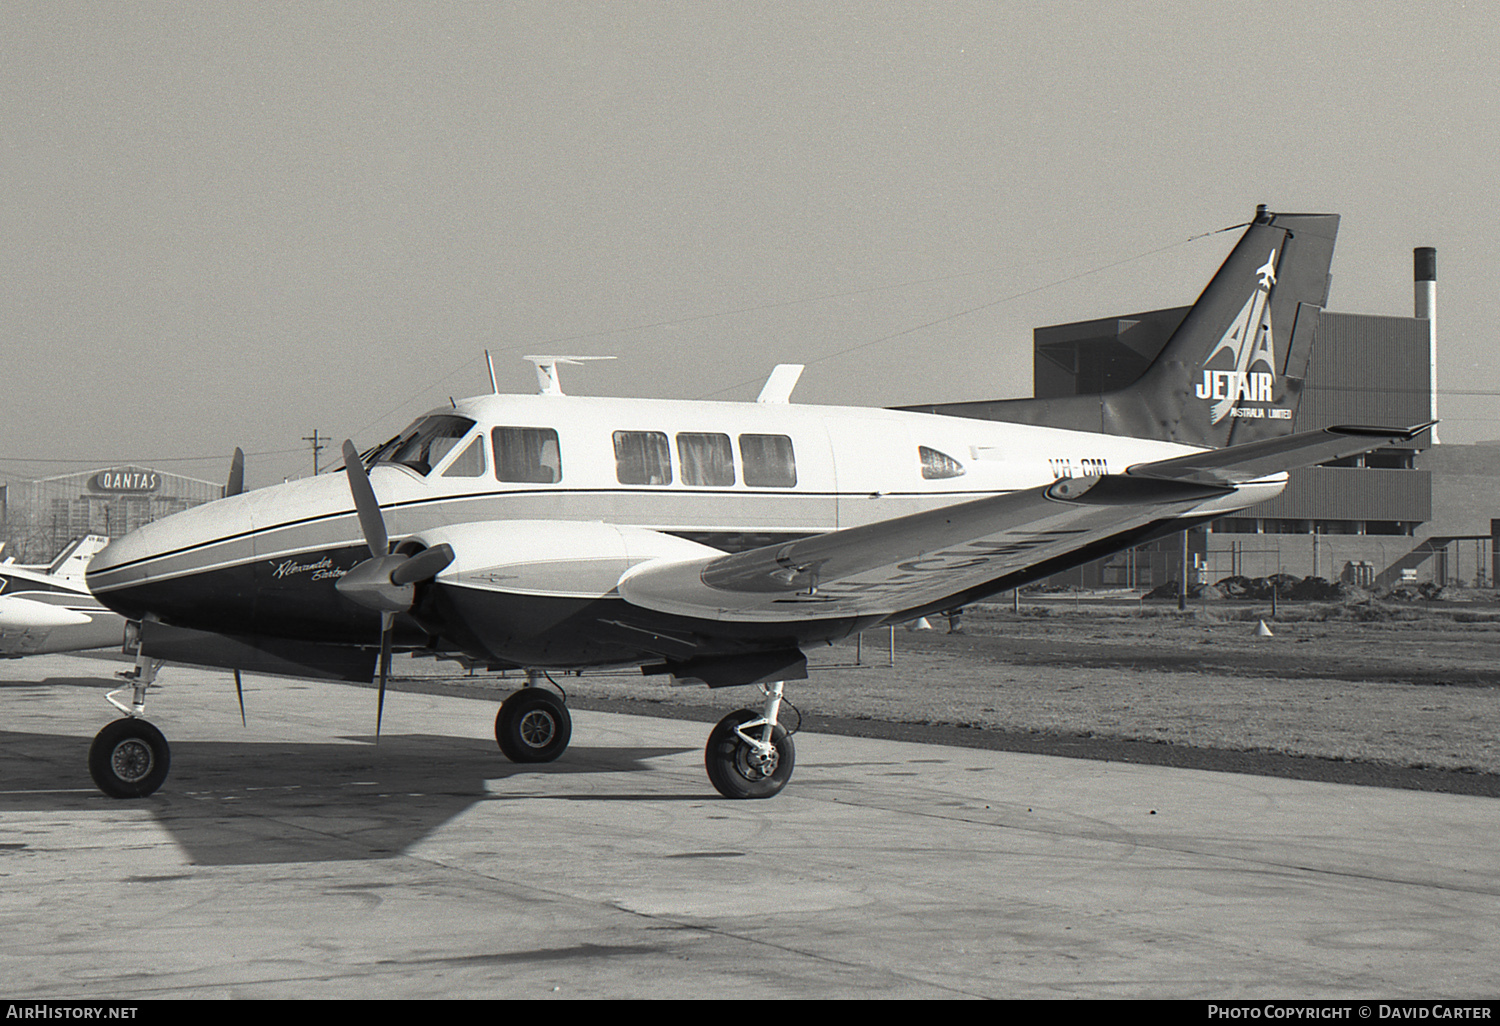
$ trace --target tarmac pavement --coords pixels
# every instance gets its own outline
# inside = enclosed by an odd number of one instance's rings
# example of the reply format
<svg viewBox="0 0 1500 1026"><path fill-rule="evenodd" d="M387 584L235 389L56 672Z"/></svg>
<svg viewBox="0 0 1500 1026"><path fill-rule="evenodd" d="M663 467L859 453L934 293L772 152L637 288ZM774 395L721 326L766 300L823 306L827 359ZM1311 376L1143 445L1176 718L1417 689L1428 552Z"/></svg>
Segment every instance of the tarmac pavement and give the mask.
<svg viewBox="0 0 1500 1026"><path fill-rule="evenodd" d="M146 710L172 743L172 774L154 797L117 802L95 791L84 762L91 736L114 715L101 697L117 664L73 655L0 662L0 998L17 999L284 998L921 998L1478 999L1500 995L1500 802L1494 799L802 733L793 782L771 801L729 802L712 791L701 765L706 724L575 710L572 748L556 764L523 768L504 761L493 741L493 701L397 692L387 697L383 737L373 742L374 694L368 688L246 676L247 727L243 728L228 672L165 668ZM720 692L727 712L748 697Z"/></svg>

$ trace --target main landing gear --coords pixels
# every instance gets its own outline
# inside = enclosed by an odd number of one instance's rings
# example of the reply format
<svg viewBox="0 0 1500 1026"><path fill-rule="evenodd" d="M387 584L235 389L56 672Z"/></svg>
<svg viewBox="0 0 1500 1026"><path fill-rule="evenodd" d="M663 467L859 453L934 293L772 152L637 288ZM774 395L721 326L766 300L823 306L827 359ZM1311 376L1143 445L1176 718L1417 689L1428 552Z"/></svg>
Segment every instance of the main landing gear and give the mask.
<svg viewBox="0 0 1500 1026"><path fill-rule="evenodd" d="M164 736L155 726L143 719L145 694L161 665L161 661L139 656L134 670L120 672L119 676L133 683L132 705L127 706L114 697L124 688L106 695L106 699L126 716L109 723L97 734L90 747L88 761L90 772L96 784L106 795L122 799L146 797L155 792L165 780L170 766L170 749Z"/></svg>
<svg viewBox="0 0 1500 1026"><path fill-rule="evenodd" d="M779 793L791 778L795 762L795 748L791 736L777 722L783 688L782 682L760 685L765 700L759 713L743 708L724 717L711 732L705 750L705 768L711 783L722 796L733 799L770 798Z"/></svg>
<svg viewBox="0 0 1500 1026"><path fill-rule="evenodd" d="M495 736L501 750L511 761L521 763L540 763L554 761L566 750L571 736L571 717L562 698L535 684L537 673L528 670L528 685L511 694L502 704L497 714L495 725Z"/></svg>
<svg viewBox="0 0 1500 1026"><path fill-rule="evenodd" d="M731 799L770 798L781 792L791 778L795 763L795 748L791 736L777 721L783 694L783 682L759 685L765 697L760 710L742 709L725 716L711 731L705 750L705 768L711 783L720 794ZM541 673L528 670L528 685L512 693L502 704L496 718L495 735L502 752L514 763L540 763L553 761L563 754L571 738L571 719L563 698L535 684Z"/></svg>

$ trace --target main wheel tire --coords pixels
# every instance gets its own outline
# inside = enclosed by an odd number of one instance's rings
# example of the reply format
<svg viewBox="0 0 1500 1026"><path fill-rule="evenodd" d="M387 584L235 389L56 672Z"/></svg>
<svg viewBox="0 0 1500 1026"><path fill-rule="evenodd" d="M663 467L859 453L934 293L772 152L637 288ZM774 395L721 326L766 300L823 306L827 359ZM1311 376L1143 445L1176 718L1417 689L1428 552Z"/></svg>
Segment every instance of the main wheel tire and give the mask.
<svg viewBox="0 0 1500 1026"><path fill-rule="evenodd" d="M170 766L170 749L163 734L149 722L135 718L123 718L109 723L97 734L90 747L88 761L91 775L96 784L107 796L123 799L146 797L155 792L166 779Z"/></svg>
<svg viewBox="0 0 1500 1026"><path fill-rule="evenodd" d="M497 714L495 729L496 739L503 753L513 762L524 763L550 762L560 757L567 748L571 735L571 717L563 701L551 692L537 686L519 689L504 701Z"/></svg>
<svg viewBox="0 0 1500 1026"><path fill-rule="evenodd" d="M705 767L710 781L720 794L730 799L760 799L773 797L780 792L791 778L795 763L795 746L784 728L778 725L773 729L771 741L775 752L768 758L761 758L754 749L736 734L736 729L743 724L760 718L760 714L747 708L728 714L713 728L705 749Z"/></svg>

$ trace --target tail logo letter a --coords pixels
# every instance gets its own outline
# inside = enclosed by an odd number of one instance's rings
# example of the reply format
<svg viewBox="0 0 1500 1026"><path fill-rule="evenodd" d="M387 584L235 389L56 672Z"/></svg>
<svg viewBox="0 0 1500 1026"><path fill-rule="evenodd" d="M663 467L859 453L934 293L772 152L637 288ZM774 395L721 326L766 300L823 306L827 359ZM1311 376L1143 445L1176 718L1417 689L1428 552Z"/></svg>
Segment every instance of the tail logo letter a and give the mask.
<svg viewBox="0 0 1500 1026"><path fill-rule="evenodd" d="M1257 269L1258 285L1203 363L1203 380L1195 388L1196 398L1215 401L1211 411L1211 423L1218 424L1243 400L1254 402L1272 402L1276 369L1275 345L1268 303L1271 290L1276 280L1275 268L1277 251L1273 249L1264 265ZM1231 368L1210 370L1207 365L1226 349L1234 360ZM1267 371L1252 372L1251 368L1262 363Z"/></svg>

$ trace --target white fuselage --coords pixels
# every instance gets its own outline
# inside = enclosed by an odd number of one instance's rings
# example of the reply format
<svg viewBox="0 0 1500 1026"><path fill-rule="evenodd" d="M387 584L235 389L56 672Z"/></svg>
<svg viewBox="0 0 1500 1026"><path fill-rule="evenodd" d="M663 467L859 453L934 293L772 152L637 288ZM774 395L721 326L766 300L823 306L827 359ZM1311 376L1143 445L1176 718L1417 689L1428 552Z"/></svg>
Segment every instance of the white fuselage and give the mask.
<svg viewBox="0 0 1500 1026"><path fill-rule="evenodd" d="M1180 444L1042 427L865 408L535 395L474 397L428 415L468 418L476 425L426 473L405 465L378 462L369 473L392 539L459 524L518 520L596 522L667 532L731 552L794 536L852 527L1067 478L1123 473L1128 467L1197 451ZM114 543L94 563L88 584L102 598L133 585L254 563L282 577L335 578L350 567L333 553L360 546L362 537L344 475L327 474L218 500L153 523ZM556 442L547 455L555 481L503 480L505 457L496 442L509 429L555 431ZM746 463L747 436L788 438L793 470L764 484ZM721 469L715 484L684 465L683 436L712 437L731 454L732 484ZM628 443L649 435L666 463L650 476L617 461L616 434L624 432ZM1284 474L1194 509L1190 516L1231 510L1272 497L1284 485ZM477 443L482 459L467 450Z"/></svg>

